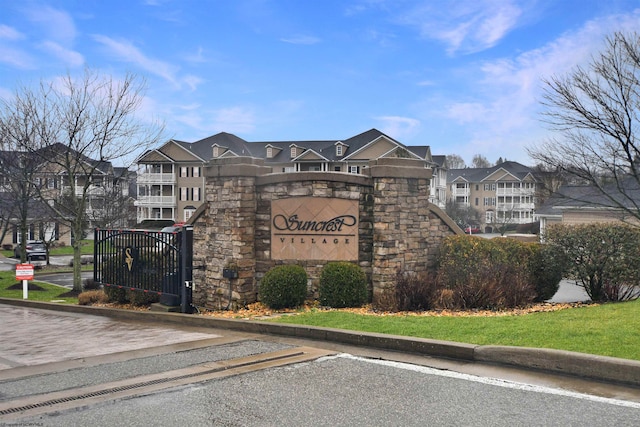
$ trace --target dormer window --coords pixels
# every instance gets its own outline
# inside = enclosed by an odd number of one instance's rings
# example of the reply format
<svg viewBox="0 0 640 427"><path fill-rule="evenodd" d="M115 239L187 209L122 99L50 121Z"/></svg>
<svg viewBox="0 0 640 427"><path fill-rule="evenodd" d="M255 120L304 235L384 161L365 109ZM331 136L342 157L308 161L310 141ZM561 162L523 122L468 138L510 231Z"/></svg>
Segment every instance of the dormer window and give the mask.
<svg viewBox="0 0 640 427"><path fill-rule="evenodd" d="M291 146L291 153L290 151L291 158L295 158L297 155L297 147L295 146Z"/></svg>
<svg viewBox="0 0 640 427"><path fill-rule="evenodd" d="M266 152L267 159L268 158L272 158L273 156L273 151L272 147L267 147Z"/></svg>
<svg viewBox="0 0 640 427"><path fill-rule="evenodd" d="M336 148L336 156L342 156L343 154L343 146L341 145L337 145Z"/></svg>
<svg viewBox="0 0 640 427"><path fill-rule="evenodd" d="M219 157L220 153L219 148L218 146L214 146L213 149L213 157L215 158Z"/></svg>

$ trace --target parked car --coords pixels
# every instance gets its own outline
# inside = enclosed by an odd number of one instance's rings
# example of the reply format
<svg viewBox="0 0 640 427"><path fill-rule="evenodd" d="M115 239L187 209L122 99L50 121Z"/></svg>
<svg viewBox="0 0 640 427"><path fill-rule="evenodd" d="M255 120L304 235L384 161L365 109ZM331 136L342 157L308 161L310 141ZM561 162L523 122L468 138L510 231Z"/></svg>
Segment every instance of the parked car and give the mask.
<svg viewBox="0 0 640 427"><path fill-rule="evenodd" d="M464 229L465 233L468 234L476 234L481 233L481 229L477 226L471 225L467 225Z"/></svg>
<svg viewBox="0 0 640 427"><path fill-rule="evenodd" d="M26 252L26 258L27 262L32 264L36 266L45 266L47 263L47 252L45 244L41 241L37 240L29 240L25 246ZM22 251L22 245L18 244L14 249L14 254L15 258L20 258Z"/></svg>

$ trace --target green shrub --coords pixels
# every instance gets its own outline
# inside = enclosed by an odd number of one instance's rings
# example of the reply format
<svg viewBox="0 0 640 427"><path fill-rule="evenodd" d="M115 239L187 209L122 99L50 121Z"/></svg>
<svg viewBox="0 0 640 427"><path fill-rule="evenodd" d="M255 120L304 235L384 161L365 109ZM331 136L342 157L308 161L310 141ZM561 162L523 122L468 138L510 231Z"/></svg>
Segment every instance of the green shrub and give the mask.
<svg viewBox="0 0 640 427"><path fill-rule="evenodd" d="M536 301L541 302L550 299L557 293L561 281L563 277L564 267L563 256L555 247L545 244L542 245L538 244L534 248L534 252L530 264L530 271L531 277L536 289Z"/></svg>
<svg viewBox="0 0 640 427"><path fill-rule="evenodd" d="M530 264L534 250L531 246L513 239L504 238L488 239L466 235L464 236L454 236L444 239L441 245L437 269L437 279L440 298L446 297L441 303L434 302L434 306L443 305L453 308L464 309L484 308L489 309L499 309L525 305L531 303L536 297L535 287L531 279Z"/></svg>
<svg viewBox="0 0 640 427"><path fill-rule="evenodd" d="M330 262L324 266L321 273L318 292L321 305L337 308L350 307L359 307L367 301L367 284L365 272L358 265L347 262Z"/></svg>
<svg viewBox="0 0 640 427"><path fill-rule="evenodd" d="M108 298L108 302L115 303L123 304L128 302L127 293L125 289L114 286L105 286L104 291Z"/></svg>
<svg viewBox="0 0 640 427"><path fill-rule="evenodd" d="M144 306L159 302L159 294L151 292L146 292L139 290L127 290L126 296L129 303L135 306Z"/></svg>
<svg viewBox="0 0 640 427"><path fill-rule="evenodd" d="M301 266L295 265L282 265L275 267L268 271L262 279L259 289L259 297L261 302L273 309L290 308L299 306L303 304L307 295L307 275L305 271Z"/></svg>
<svg viewBox="0 0 640 427"><path fill-rule="evenodd" d="M547 228L546 237L548 244L557 249L566 261L565 266L568 278L574 279L583 287L590 298L594 301L621 301L639 298L640 284L640 229L623 224L611 223L593 223L578 225L555 224Z"/></svg>

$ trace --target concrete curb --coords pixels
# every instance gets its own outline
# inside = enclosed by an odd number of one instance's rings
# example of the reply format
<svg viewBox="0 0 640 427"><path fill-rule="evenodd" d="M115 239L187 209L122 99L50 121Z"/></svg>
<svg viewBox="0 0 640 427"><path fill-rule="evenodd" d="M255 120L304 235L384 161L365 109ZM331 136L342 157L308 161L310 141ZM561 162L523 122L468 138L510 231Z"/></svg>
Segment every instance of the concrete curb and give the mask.
<svg viewBox="0 0 640 427"><path fill-rule="evenodd" d="M454 342L327 328L303 326L244 320L219 318L168 312L138 311L86 306L59 304L25 300L0 298L0 304L103 316L118 319L160 323L172 323L186 326L225 329L250 333L274 335L339 343L383 350L387 350L474 362L479 362L519 367L611 382L640 386L640 361L593 355L559 350L487 345L476 345Z"/></svg>

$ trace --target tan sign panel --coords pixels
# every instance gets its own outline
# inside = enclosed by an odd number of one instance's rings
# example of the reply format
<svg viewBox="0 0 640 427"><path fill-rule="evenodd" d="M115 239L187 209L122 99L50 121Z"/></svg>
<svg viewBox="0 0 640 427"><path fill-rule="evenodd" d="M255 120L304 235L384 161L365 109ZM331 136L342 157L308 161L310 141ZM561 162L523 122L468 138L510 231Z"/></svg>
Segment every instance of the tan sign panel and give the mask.
<svg viewBox="0 0 640 427"><path fill-rule="evenodd" d="M272 201L271 210L271 254L273 260L318 260L351 261L358 260L358 201L332 198L299 197Z"/></svg>

